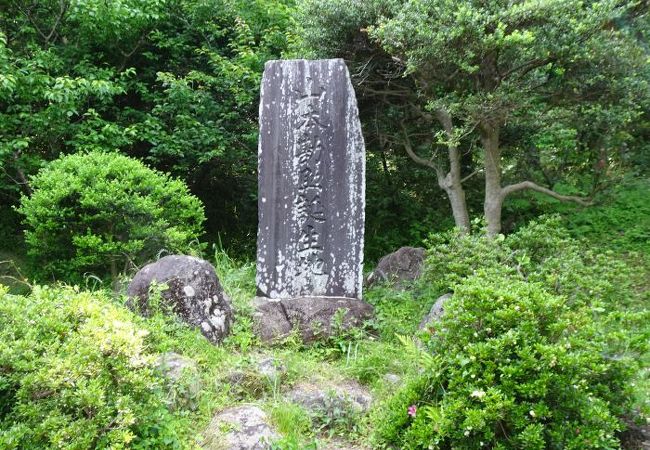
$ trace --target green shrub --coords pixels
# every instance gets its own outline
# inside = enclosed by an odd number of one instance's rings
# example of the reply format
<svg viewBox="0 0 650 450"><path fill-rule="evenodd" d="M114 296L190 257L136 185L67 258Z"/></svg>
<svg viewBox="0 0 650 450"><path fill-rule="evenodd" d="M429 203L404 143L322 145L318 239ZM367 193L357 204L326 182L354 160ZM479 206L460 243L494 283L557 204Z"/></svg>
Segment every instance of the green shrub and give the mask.
<svg viewBox="0 0 650 450"><path fill-rule="evenodd" d="M170 252L187 252L200 235L204 218L203 207L198 199L190 194L182 182L150 169L134 159L115 153L90 152L65 156L49 164L32 179L33 195L22 198L19 210L24 216L26 241L37 279L47 279L52 277L78 282L86 272L102 277L109 274L114 277L132 265L137 266L153 258L162 250Z"/></svg>
<svg viewBox="0 0 650 450"><path fill-rule="evenodd" d="M536 222L532 222L507 237L501 236L490 240L482 229L471 235L462 235L455 231L434 235L428 241L427 259L423 276L424 284L446 292L450 291L467 277L482 271L496 271L502 274L533 282L538 282L549 292L565 296L571 304L589 304L593 307L610 307L631 304L637 294L633 288L634 280L643 276L642 268L632 267L616 257L611 251L602 251L587 242L574 239L562 225L560 216L546 216Z"/></svg>
<svg viewBox="0 0 650 450"><path fill-rule="evenodd" d="M156 355L151 353L148 331L135 323L130 312L114 305L101 294L81 292L68 288L35 288L30 296L11 296L0 284L0 449L64 448L69 449L104 448L183 448L181 437L188 425L167 410L162 380L155 372L154 363Z"/></svg>
<svg viewBox="0 0 650 450"><path fill-rule="evenodd" d="M490 448L563 449L618 448L617 432L622 429L621 416L629 412L638 358L646 352L648 339L647 312L625 311L626 305L634 305L638 295L627 280L633 270L611 256L586 249L559 226L557 218L547 218L538 223L533 223L510 236L490 240L480 233L468 237L452 233L432 238L420 289L434 299L441 289L453 291L453 297L445 306L445 315L429 334L422 334L423 349L409 345L423 369L413 375L407 385L377 409L373 421L378 427L374 437L376 446L396 445L400 448L448 448L469 449ZM410 405L418 408L414 418L406 414Z"/></svg>
<svg viewBox="0 0 650 450"><path fill-rule="evenodd" d="M614 448L618 445L615 433L621 426L615 414L629 399L628 383L634 373L634 365L625 360L607 359L608 343L590 308L570 308L564 298L547 293L538 283L529 283L506 276L483 273L468 278L456 287L453 299L447 305L445 315L426 346L431 351L423 357L425 372L410 397L399 397L389 410L403 413L384 432L383 439L397 440L404 448L488 448L565 448L569 449ZM405 399L418 407L416 418L408 420Z"/></svg>

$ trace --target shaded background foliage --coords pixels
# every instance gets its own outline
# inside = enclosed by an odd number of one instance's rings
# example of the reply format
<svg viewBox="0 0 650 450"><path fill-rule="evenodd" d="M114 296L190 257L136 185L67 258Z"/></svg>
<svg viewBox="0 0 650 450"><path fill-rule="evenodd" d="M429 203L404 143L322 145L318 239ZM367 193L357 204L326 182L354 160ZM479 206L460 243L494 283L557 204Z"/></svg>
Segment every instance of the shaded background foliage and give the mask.
<svg viewBox="0 0 650 450"><path fill-rule="evenodd" d="M399 34L399 20L418 12L414 2L380 0L366 2L270 0L123 0L108 2L93 0L14 0L3 4L0 17L0 235L15 248L22 227L15 209L21 194L30 194L28 178L62 154L94 150L116 150L184 180L205 206L207 220L204 240L216 242L247 258L254 254L256 223L257 120L259 84L265 61L276 57L345 57L355 81L368 152L367 189L366 259L371 262L401 245L419 245L429 232L453 226L449 202L430 169L413 162L406 153L399 123L406 118L408 135L416 152L446 151L440 128L406 114L405 105L412 104L426 113L429 100L396 54L373 28L392 19L390 31ZM529 179L564 193L584 193L597 196L633 174L647 176L650 125L647 104L641 102L645 72L629 73L613 86L593 71L591 86L580 86L583 103L565 102L557 95L550 109L547 100L529 97L525 115L513 115L501 133L505 179ZM468 210L471 218L483 214L483 158L477 133L469 133L458 141ZM557 209L557 203L536 194L519 194L504 204L503 231L510 232L530 218ZM623 3L625 13L606 25L639 44L648 58L648 16L643 1ZM620 54L620 58L642 58L628 63L645 68L642 54ZM596 99L585 94L598 93L607 83L607 91ZM635 109L619 99L638 99ZM617 59L606 68L615 72ZM447 96L442 85L436 95ZM424 1L424 9L438 3Z"/></svg>
<svg viewBox="0 0 650 450"><path fill-rule="evenodd" d="M3 211L4 234L14 234L19 228L11 212L21 192L29 194L27 179L46 163L62 154L86 150L115 150L142 159L158 169L184 179L192 191L204 201L208 218L207 233L213 241L219 233L228 244L253 248L256 219L256 156L258 92L264 61L281 56L291 40L291 1L197 1L175 0L120 1L115 2L55 0L34 2L21 0L9 2L0 12L0 205Z"/></svg>

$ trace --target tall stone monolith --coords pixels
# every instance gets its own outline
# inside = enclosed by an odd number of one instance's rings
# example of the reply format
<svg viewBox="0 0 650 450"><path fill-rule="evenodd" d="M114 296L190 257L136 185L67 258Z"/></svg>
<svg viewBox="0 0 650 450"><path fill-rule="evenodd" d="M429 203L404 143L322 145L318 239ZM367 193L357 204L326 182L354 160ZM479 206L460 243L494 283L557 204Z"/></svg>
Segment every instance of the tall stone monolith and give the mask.
<svg viewBox="0 0 650 450"><path fill-rule="evenodd" d="M262 84L260 111L259 170L259 219L257 261L257 285L259 295L271 298L330 297L361 298L365 195L365 152L355 95L345 63L340 59L312 61L302 60L271 61L266 64Z"/></svg>
<svg viewBox="0 0 650 450"><path fill-rule="evenodd" d="M266 64L262 84L260 108L259 169L259 221L257 249L257 275L258 317L285 316L289 323L281 326L275 318L272 326L303 328L304 321L320 321L327 329L329 318L339 307L352 312L351 323L370 314L373 308L361 302L365 196L365 152L355 95L345 63L340 59L310 61L304 60L271 61ZM278 300L284 307L270 305L264 299Z"/></svg>

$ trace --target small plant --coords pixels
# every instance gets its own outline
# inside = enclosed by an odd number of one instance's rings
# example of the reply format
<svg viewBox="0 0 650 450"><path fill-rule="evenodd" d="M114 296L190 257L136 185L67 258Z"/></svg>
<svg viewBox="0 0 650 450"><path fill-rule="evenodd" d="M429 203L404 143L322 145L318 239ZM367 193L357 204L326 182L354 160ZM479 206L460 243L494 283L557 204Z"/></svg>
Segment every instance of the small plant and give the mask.
<svg viewBox="0 0 650 450"><path fill-rule="evenodd" d="M205 219L201 202L191 194L182 182L148 168L139 161L119 154L95 151L88 153L66 155L52 162L39 172L31 181L33 192L31 196L23 196L18 211L24 215L25 237L35 274L40 281L53 278L75 282L83 282L83 274L92 274L99 277L116 279L119 274L153 259L162 249L172 252L190 252L202 232L202 225Z"/></svg>
<svg viewBox="0 0 650 450"><path fill-rule="evenodd" d="M322 400L322 404L310 414L312 422L317 432L322 433L326 433L330 436L338 435L343 436L348 436L354 434L358 431L361 415L357 407L352 400L335 392L327 392Z"/></svg>
<svg viewBox="0 0 650 450"><path fill-rule="evenodd" d="M302 440L312 434L310 417L304 409L298 405L286 402L278 402L272 405L270 412L271 419L279 432L286 436L288 440L284 443L289 447L276 447L279 448L303 448L301 447L290 447L289 442L293 441L297 442Z"/></svg>

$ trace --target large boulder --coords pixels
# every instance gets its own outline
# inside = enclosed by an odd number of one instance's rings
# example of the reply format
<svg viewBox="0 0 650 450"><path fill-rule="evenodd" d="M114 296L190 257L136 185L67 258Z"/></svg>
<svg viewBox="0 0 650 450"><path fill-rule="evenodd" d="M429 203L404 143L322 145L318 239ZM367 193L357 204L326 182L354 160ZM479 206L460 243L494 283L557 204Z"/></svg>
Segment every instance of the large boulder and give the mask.
<svg viewBox="0 0 650 450"><path fill-rule="evenodd" d="M419 278L421 274L426 251L422 248L410 247L403 247L381 258L376 268L367 277L365 283L367 287L386 282L392 283L398 288L403 288L409 283Z"/></svg>
<svg viewBox="0 0 650 450"><path fill-rule="evenodd" d="M275 300L257 296L252 303L255 309L254 316L254 329L259 338L264 342L269 343L285 338L296 328L300 334L304 343L308 343L321 339L325 339L340 331L344 331L361 325L373 317L374 309L370 304L358 299L325 297L305 297Z"/></svg>
<svg viewBox="0 0 650 450"><path fill-rule="evenodd" d="M448 300L452 298L452 294L450 292L439 297L436 301L432 306L429 312L422 320L419 325L419 329L422 330L426 329L432 326L433 324L441 319L444 313L444 308L445 304Z"/></svg>
<svg viewBox="0 0 650 450"><path fill-rule="evenodd" d="M242 405L224 410L214 416L204 433L204 440L201 447L206 450L263 450L271 448L271 443L280 437L269 424L266 414L258 407L251 405Z"/></svg>
<svg viewBox="0 0 650 450"><path fill-rule="evenodd" d="M214 269L207 261L190 256L178 255L171 255L163 258L142 268L135 276L128 287L129 304L146 315L150 313L149 296L152 284L163 284L168 287L161 293L163 302L168 306L186 323L198 327L206 338L214 344L221 342L229 333L233 315L230 300L224 292L221 286Z"/></svg>

